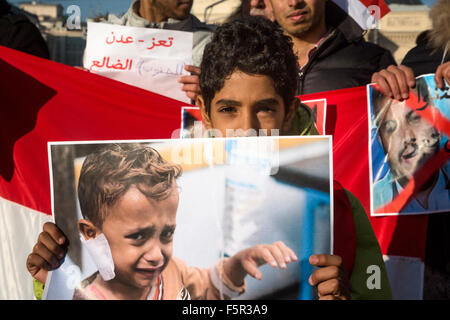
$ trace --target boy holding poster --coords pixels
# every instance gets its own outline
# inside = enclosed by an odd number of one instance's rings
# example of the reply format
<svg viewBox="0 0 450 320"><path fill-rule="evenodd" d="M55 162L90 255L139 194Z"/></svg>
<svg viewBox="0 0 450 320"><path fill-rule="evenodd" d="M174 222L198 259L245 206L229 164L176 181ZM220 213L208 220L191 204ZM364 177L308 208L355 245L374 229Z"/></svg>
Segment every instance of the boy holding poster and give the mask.
<svg viewBox="0 0 450 320"><path fill-rule="evenodd" d="M206 46L201 67L200 82L201 94L198 99L204 125L217 136L248 135L258 134L267 135L313 135L317 134L311 110L296 98L298 63L291 40L277 26L263 18L251 17L245 20L237 21L220 26L216 31L211 42ZM334 238L335 242L334 255L313 255L310 259L311 265L321 267L313 272L310 278L310 284L318 289L319 299L341 299L346 296L344 292L351 290L351 299L391 299L390 288L380 248L369 220L359 200L336 183L335 187ZM380 267L380 290L369 290L367 282L369 276L366 272L371 264ZM354 233L356 240L356 248L353 253L349 242L339 248L336 244L345 232ZM347 228L354 223L353 231Z"/></svg>
<svg viewBox="0 0 450 320"><path fill-rule="evenodd" d="M211 43L206 47L201 67L202 71L200 78L201 94L199 101L202 113L203 123L217 135L223 135L240 132L247 135L252 130L265 130L265 134L302 135L310 135L317 134L311 111L295 97L297 82L297 59L292 50L292 43L277 26L262 18L249 18L249 19L226 24L218 28ZM334 255L312 255L309 263L319 268L312 273L309 283L318 289L319 299L391 299L390 287L378 242L363 207L355 197L341 187L335 190L335 231L335 245L339 237L353 240L340 247L334 247ZM48 270L58 267L58 257L64 256L64 238L55 225L47 223L40 237L50 239L48 248L50 252L44 257L43 250L35 249L29 258L27 265L30 272L36 279L44 280ZM367 285L370 274L367 273L368 267L376 265L379 269L379 288L371 289ZM346 226L342 229L338 229L337 224ZM54 259L53 265L45 264Z"/></svg>

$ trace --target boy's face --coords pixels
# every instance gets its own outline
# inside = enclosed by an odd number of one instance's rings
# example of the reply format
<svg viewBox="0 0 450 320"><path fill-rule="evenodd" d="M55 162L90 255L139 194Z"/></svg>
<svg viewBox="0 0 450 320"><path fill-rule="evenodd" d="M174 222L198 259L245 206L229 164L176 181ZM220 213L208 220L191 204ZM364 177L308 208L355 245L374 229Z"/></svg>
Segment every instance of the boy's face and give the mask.
<svg viewBox="0 0 450 320"><path fill-rule="evenodd" d="M273 81L270 77L263 75L250 75L240 71L236 70L225 80L223 88L217 92L215 96L211 102L210 113L207 113L202 97L200 96L198 101L202 111L202 119L207 129L215 129L220 131L223 137L227 137L227 130L236 130L240 129L249 134L249 129L253 129L258 132L261 128L267 130L267 135L271 135L271 130L276 129L282 131L280 132L289 130L298 102L295 98L287 114L283 99L276 91Z"/></svg>
<svg viewBox="0 0 450 320"><path fill-rule="evenodd" d="M167 265L172 255L173 236L176 224L176 214L178 206L179 196L177 186L174 181L170 195L167 199L159 201L148 198L133 186L119 199L115 205L108 209L108 214L103 223L102 230L109 243L115 267L116 279L127 286L138 288L145 288L155 284L159 276Z"/></svg>

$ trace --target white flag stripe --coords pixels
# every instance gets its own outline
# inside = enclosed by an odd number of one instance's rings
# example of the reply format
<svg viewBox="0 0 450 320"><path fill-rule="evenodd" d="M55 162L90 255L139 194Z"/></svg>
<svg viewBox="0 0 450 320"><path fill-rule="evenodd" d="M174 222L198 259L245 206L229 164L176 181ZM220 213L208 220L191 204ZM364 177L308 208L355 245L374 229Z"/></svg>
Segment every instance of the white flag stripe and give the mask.
<svg viewBox="0 0 450 320"><path fill-rule="evenodd" d="M373 28L376 24L381 18L381 11L378 7L378 12L375 8L375 13L376 14L372 15L368 7L366 7L363 3L358 0L332 0L346 12L359 24L361 28L365 30Z"/></svg>
<svg viewBox="0 0 450 320"><path fill-rule="evenodd" d="M423 296L424 268L424 262L418 258L399 256L384 255L383 258L384 259L394 301L395 300L422 300Z"/></svg>
<svg viewBox="0 0 450 320"><path fill-rule="evenodd" d="M34 299L33 284L32 278L26 268L26 259L35 244L44 223L48 221L52 221L52 217L0 197L0 300L12 299L19 300L25 299L28 300Z"/></svg>

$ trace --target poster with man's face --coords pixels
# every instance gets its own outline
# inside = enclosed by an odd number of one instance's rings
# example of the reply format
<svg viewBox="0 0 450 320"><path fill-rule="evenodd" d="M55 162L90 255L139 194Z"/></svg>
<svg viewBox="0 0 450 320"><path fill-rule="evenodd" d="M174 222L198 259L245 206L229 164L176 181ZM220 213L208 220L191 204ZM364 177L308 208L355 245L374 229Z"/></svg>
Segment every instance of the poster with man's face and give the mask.
<svg viewBox="0 0 450 320"><path fill-rule="evenodd" d="M314 299L314 292L308 280L314 268L307 262L311 254L332 254L333 206L331 137L268 137L126 141L70 142L48 143L52 193L52 209L56 224L69 238L70 244L68 253L63 264L48 275L43 298L50 300L170 299L210 299L209 293L217 289L220 295L228 296L227 283L216 270L217 263L249 248L282 242L297 255L298 260L287 264L286 269L274 268L268 264L261 265L262 281L246 275L246 293L230 297L237 299Z"/></svg>
<svg viewBox="0 0 450 320"><path fill-rule="evenodd" d="M379 89L373 85L368 86L370 142L369 151L371 162L371 199L372 215L385 215L424 214L450 211L450 147L448 139L450 132L450 90L448 84L442 90L436 87L434 75L426 75L416 79L416 86L411 90L409 99L402 101L394 100L383 95Z"/></svg>

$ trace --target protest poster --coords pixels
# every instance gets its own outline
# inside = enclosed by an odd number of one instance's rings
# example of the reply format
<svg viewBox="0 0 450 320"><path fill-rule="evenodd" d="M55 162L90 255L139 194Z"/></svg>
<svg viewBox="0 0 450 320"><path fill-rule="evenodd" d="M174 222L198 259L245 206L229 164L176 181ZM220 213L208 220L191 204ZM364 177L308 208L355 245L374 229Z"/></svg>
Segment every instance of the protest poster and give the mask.
<svg viewBox="0 0 450 320"><path fill-rule="evenodd" d="M192 58L192 50L193 34L189 32L159 29L131 27L100 23L89 22L86 48L84 60L84 67L92 72L184 102L190 103L189 99L181 89L181 85L178 81L178 77L190 74L184 70L184 65L190 65Z"/></svg>
<svg viewBox="0 0 450 320"><path fill-rule="evenodd" d="M249 138L183 139L135 141L50 142L48 147L52 190L52 209L55 222L67 234L76 232L78 240L86 234L86 221L97 221L90 210L88 193L95 197L96 191L84 189L85 183L95 176L96 164L106 176L114 177L115 173L108 174L109 170L121 170L119 166L105 164L105 159L115 153L118 148L125 151L127 157L137 149L150 147L161 155L163 162L180 166L183 172L176 182L180 201L174 205L176 212L176 230L173 240L173 259L181 260L188 266L208 270L225 257L233 257L236 253L261 244L270 244L281 241L295 252L299 260L288 264L285 270L267 265L260 266L262 281L246 276L246 293L234 299L314 299L313 288L307 283L312 270L307 260L312 253L332 253L333 207L331 137L255 137ZM84 241L72 241L66 258L62 266L49 274L44 293L45 299L92 299L111 298L111 292L101 285L113 282L137 286L152 278L161 296L153 291L149 298L176 299L186 298L176 286L168 271L172 268L169 261L165 270L151 273L140 272L144 265L141 256L132 253L139 247L145 247L152 252L144 243L154 241L144 232L135 237L138 232L134 230L138 222L132 222L133 206L127 206L122 214L130 215L130 219L121 221L113 236L106 228L114 226L116 213L114 204L103 217L103 233L110 251L102 249L98 251ZM57 167L62 162L72 162L73 174L69 180ZM74 192L70 198L61 196L61 190L71 188ZM126 245L119 247L120 240L113 237L127 234ZM136 217L140 225L148 225L150 221L159 227L157 220L141 220ZM75 212L66 209L68 201L77 203ZM220 293L226 295L228 291L213 281ZM106 150L107 157L98 157L98 150ZM132 237L125 232L134 229ZM126 172L136 170L139 164ZM150 214L164 221L161 216ZM158 274L158 282L153 278Z"/></svg>
<svg viewBox="0 0 450 320"><path fill-rule="evenodd" d="M383 95L379 89L373 85L368 87L368 104L370 119L370 131L371 197L372 215L376 216L385 215L403 215L424 214L450 211L450 156L448 138L450 131L450 98L448 85L442 90L436 87L434 75L425 75L416 79L416 87L410 90L410 99L403 101L397 101Z"/></svg>
<svg viewBox="0 0 450 320"><path fill-rule="evenodd" d="M425 252L426 248L428 215L401 215L379 216L371 215L371 192L369 156L370 140L367 90L367 86L304 95L300 97L302 101L318 99L326 99L327 103L326 128L326 135L333 135L333 167L334 179L346 189L356 196L365 209L381 249L389 278L390 285L394 299L405 299L409 300L422 299L423 291Z"/></svg>

